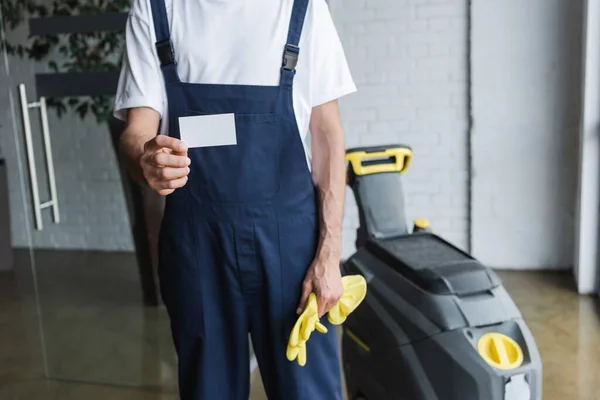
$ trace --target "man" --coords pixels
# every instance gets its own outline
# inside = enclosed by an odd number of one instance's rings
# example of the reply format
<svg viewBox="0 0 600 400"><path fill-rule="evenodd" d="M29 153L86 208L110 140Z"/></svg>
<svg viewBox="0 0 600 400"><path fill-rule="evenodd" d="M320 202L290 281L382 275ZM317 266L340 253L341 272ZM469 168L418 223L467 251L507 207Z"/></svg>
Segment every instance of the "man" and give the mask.
<svg viewBox="0 0 600 400"><path fill-rule="evenodd" d="M325 0L137 0L131 11L127 28L127 49L118 90L115 115L128 121L121 140L121 151L134 178L166 197L159 247L161 291L171 319L172 332L179 359L179 382L181 398L188 400L239 400L249 398L248 332L252 340L268 398L279 400L341 400L340 375L335 328L325 335L313 334L308 344L308 363L304 368L285 359L288 336L310 293L315 292L322 317L343 294L339 265L345 185L344 139L336 100L356 90ZM204 118L222 118L233 127L234 141L223 145L190 147L181 139L183 135L195 141L212 135L207 128L192 128ZM312 152L308 150L309 130Z"/></svg>

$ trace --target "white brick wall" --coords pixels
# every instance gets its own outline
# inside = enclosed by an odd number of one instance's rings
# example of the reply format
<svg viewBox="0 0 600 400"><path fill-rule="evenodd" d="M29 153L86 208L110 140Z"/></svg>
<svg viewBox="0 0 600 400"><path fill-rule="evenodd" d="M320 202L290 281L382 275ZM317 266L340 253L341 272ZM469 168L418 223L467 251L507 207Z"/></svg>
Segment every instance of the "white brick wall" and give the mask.
<svg viewBox="0 0 600 400"><path fill-rule="evenodd" d="M429 217L436 232L464 249L468 245L467 132L467 0L330 0L331 10L348 58L359 92L342 101L342 115L349 147L380 144L403 143L413 147L415 160L405 176L408 218ZM343 254L348 257L353 251L358 217L353 195L348 192L344 225Z"/></svg>

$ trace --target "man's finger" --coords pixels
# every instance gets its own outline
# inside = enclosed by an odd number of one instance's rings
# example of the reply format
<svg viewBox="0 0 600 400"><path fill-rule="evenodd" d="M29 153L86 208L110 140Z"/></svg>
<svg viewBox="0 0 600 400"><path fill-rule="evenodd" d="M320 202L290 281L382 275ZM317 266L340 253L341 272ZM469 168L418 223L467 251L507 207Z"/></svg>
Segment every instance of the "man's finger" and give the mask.
<svg viewBox="0 0 600 400"><path fill-rule="evenodd" d="M144 143L144 151L147 152L155 152L160 151L163 146L162 146L157 143L157 140L159 137L164 135L158 135Z"/></svg>
<svg viewBox="0 0 600 400"><path fill-rule="evenodd" d="M146 142L144 146L144 150L148 152L157 152L163 149L169 149L170 152L174 152L180 155L185 155L187 152L187 145L182 141L178 139L165 135L159 134L152 139Z"/></svg>
<svg viewBox="0 0 600 400"><path fill-rule="evenodd" d="M165 153L163 152L157 152L152 155L151 159L153 164L157 166L164 167L182 168L190 166L191 161L188 157L179 155Z"/></svg>
<svg viewBox="0 0 600 400"><path fill-rule="evenodd" d="M182 153L187 153L187 146L184 142L179 139L171 137L167 135L161 135L156 136L153 140L154 144L159 148L170 148L173 152Z"/></svg>
<svg viewBox="0 0 600 400"><path fill-rule="evenodd" d="M189 167L179 168L170 168L166 167L164 168L158 168L156 171L157 176L156 177L160 180L167 181L182 178L188 176L190 170Z"/></svg>
<svg viewBox="0 0 600 400"><path fill-rule="evenodd" d="M176 189L182 187L186 184L187 180L187 177L182 177L184 178L180 178L166 181L157 181L156 185L158 189Z"/></svg>
<svg viewBox="0 0 600 400"><path fill-rule="evenodd" d="M328 300L330 299L325 298L321 298L317 303L318 303L318 312L319 318L321 318L332 308L335 303L334 303Z"/></svg>
<svg viewBox="0 0 600 400"><path fill-rule="evenodd" d="M303 285L303 289L301 299L297 310L296 311L298 315L302 314L306 306L309 297L311 292L312 292L312 285L305 283Z"/></svg>
<svg viewBox="0 0 600 400"><path fill-rule="evenodd" d="M322 299L319 299L317 303L318 305L318 315L320 319L325 313L327 308L326 300L325 302L325 300L321 298Z"/></svg>

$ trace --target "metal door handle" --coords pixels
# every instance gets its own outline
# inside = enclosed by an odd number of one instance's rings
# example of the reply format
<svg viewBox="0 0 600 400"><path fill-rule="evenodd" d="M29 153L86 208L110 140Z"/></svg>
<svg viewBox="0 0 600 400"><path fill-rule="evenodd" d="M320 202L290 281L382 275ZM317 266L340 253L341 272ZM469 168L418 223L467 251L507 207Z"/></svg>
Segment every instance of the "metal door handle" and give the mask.
<svg viewBox="0 0 600 400"><path fill-rule="evenodd" d="M48 124L46 102L44 97L41 97L39 102L34 102L28 103L26 89L24 84L19 84L19 91L27 155L35 219L35 226L37 230L43 230L43 225L41 213L43 209L51 207L53 212L53 219L54 223L59 223L60 219L53 159ZM30 108L40 108L46 166L48 173L48 177L50 193L50 200L45 202L41 203L39 193L37 174L29 113Z"/></svg>

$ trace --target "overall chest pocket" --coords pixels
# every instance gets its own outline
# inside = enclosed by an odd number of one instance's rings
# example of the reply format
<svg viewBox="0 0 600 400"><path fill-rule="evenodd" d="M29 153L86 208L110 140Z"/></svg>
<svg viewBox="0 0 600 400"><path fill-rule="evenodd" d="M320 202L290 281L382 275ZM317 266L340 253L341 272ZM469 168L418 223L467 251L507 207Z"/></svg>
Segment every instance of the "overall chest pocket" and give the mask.
<svg viewBox="0 0 600 400"><path fill-rule="evenodd" d="M279 156L277 115L273 113L266 114L235 114L236 138L238 144L232 145L195 148L189 149L188 154L191 160L190 170L188 183L190 191L196 200L201 203L248 203L266 201L270 199L278 192L280 183L279 174ZM188 115L207 115L199 112L190 111Z"/></svg>

